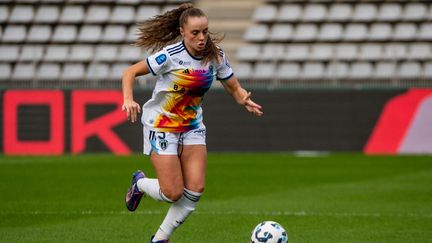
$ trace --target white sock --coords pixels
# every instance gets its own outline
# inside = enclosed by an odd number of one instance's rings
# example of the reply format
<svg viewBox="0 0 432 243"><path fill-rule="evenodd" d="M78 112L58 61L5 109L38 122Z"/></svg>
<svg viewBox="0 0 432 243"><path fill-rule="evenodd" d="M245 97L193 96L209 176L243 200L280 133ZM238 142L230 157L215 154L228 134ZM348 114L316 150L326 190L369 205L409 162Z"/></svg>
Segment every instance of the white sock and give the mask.
<svg viewBox="0 0 432 243"><path fill-rule="evenodd" d="M150 196L152 198L159 201L163 201L167 202L172 203L173 201L165 196L162 192L160 188L159 183L157 179L146 178L142 178L137 181L137 184L139 191L143 192Z"/></svg>
<svg viewBox="0 0 432 243"><path fill-rule="evenodd" d="M182 197L177 201L172 204L166 216L159 229L155 234L154 241L167 240L169 239L175 229L181 225L186 219L195 209L196 203L200 200L201 193L191 191L185 188Z"/></svg>

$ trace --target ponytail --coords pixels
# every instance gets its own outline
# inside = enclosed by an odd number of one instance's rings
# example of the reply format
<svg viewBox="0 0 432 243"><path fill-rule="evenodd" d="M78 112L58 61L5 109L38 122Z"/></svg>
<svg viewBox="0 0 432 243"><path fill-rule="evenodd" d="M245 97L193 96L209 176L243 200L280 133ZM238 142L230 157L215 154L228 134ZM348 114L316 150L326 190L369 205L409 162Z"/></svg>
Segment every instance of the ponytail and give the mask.
<svg viewBox="0 0 432 243"><path fill-rule="evenodd" d="M181 39L180 26L183 26L187 21L189 17L197 17L206 16L202 9L194 8L191 3L184 3L177 8L160 15L158 15L153 18L146 20L138 25L138 37L135 43L135 46L147 48L152 53L156 52L168 45L177 42ZM205 49L202 54L204 63L207 63L213 60L220 63L219 53L220 50L217 44L221 42L223 38L213 37L213 34L209 32L210 33L207 41Z"/></svg>

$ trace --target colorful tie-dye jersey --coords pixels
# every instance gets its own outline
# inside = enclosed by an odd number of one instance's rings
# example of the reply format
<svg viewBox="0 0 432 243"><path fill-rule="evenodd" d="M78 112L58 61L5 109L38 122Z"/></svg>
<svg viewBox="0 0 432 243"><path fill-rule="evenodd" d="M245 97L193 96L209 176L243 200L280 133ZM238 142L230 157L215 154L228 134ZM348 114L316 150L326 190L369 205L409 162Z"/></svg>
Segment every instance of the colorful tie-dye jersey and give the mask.
<svg viewBox="0 0 432 243"><path fill-rule="evenodd" d="M215 77L219 80L227 80L234 74L222 50L220 53L222 63L210 62L204 65L201 60L191 55L187 50L183 42L180 42L169 46L147 58L147 63L152 74L158 77L151 99L143 105L142 123L159 131L168 132L185 132L199 127L202 122L202 110L201 105L204 95L209 89Z"/></svg>

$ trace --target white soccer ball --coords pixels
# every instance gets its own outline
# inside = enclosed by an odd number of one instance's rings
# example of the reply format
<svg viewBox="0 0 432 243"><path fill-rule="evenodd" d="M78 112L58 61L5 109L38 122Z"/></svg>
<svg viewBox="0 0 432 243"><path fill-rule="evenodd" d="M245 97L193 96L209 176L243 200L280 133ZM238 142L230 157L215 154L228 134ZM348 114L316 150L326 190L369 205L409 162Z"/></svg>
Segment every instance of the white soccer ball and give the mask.
<svg viewBox="0 0 432 243"><path fill-rule="evenodd" d="M264 221L256 226L252 232L250 243L258 243L262 242L267 243L287 243L288 241L288 235L284 228L278 223L273 221Z"/></svg>

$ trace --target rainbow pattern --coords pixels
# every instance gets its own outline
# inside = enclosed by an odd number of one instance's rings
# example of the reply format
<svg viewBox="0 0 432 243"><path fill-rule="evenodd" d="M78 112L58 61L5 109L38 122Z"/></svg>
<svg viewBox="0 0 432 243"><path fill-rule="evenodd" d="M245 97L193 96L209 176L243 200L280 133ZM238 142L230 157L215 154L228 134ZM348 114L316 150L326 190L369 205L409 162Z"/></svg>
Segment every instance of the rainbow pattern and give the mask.
<svg viewBox="0 0 432 243"><path fill-rule="evenodd" d="M166 114L161 114L155 121L154 126L161 131L170 132L185 132L197 128L201 121L196 118L201 108L201 104L204 95L209 89L214 78L213 73L208 70L193 70L189 68L171 72L170 74L174 76L173 86L168 91L166 95L166 102L162 106Z"/></svg>

